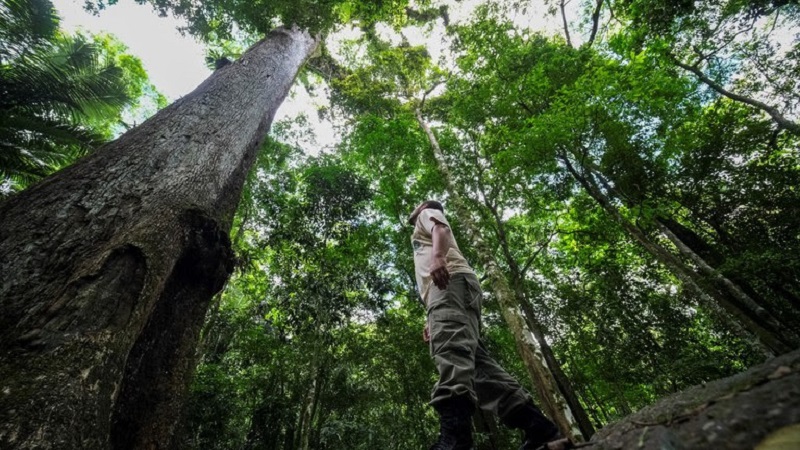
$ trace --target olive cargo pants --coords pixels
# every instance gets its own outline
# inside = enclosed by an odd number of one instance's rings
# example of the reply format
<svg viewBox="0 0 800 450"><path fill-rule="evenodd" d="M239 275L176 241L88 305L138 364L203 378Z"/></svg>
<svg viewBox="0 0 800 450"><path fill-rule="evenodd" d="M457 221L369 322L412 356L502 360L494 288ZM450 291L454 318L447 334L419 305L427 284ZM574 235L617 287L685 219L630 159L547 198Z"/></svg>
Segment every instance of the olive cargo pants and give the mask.
<svg viewBox="0 0 800 450"><path fill-rule="evenodd" d="M446 290L440 290L434 284L430 288L427 307L427 320L430 336L430 350L440 377L433 389L431 405L436 405L443 400L454 396L468 395L479 408L497 414L501 419L508 416L510 412L529 401L529 395L516 380L507 373L488 353L480 337L480 323L482 294L479 281L474 274L456 273L452 275Z"/></svg>

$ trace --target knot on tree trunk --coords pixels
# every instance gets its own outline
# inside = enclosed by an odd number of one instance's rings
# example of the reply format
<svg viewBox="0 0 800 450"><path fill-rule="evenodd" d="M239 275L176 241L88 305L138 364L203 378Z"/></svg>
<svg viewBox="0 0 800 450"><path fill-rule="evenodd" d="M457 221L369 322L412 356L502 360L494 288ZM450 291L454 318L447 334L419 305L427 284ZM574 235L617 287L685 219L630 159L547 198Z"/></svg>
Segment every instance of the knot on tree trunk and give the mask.
<svg viewBox="0 0 800 450"><path fill-rule="evenodd" d="M216 220L199 209L188 209L178 216L183 235L182 251L166 280L144 328L136 340L127 358L120 390L111 420L111 447L116 450L129 450L147 448L169 448L175 423L174 418L179 416L183 397L195 363L195 347L209 302L214 295L221 290L233 270L235 260L228 233L221 228Z"/></svg>
<svg viewBox="0 0 800 450"><path fill-rule="evenodd" d="M185 251L180 260L185 263L179 265L192 270L190 277L195 282L204 285L210 292L215 293L221 290L234 268L236 259L233 251L228 233L220 229L217 221L210 217L201 210L192 209L186 211L182 214L181 221L186 225L185 232Z"/></svg>

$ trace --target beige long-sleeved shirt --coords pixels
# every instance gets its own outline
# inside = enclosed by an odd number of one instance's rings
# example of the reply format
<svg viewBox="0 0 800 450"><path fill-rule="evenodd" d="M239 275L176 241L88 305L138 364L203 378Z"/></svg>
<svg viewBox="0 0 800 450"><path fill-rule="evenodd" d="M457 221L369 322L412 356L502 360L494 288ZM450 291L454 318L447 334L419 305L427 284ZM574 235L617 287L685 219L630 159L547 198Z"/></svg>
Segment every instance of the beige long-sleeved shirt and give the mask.
<svg viewBox="0 0 800 450"><path fill-rule="evenodd" d="M419 215L411 239L414 250L414 261L417 287L423 301L427 306L429 289L438 289L433 285L430 270L433 252L432 229L438 223L447 227L450 245L446 255L446 266L450 273L475 273L461 252L454 238L448 222L443 213L438 210L429 208L423 210Z"/></svg>

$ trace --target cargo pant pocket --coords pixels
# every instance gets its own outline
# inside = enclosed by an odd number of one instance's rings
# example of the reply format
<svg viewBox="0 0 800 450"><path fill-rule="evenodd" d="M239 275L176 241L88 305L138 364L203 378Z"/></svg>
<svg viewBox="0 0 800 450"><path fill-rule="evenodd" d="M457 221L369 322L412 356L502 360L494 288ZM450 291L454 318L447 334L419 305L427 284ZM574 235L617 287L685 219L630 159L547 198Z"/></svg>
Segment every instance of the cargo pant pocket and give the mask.
<svg viewBox="0 0 800 450"><path fill-rule="evenodd" d="M483 294L481 289L479 280L474 276L465 276L466 284L466 297L465 302L467 308L475 313L480 317L481 313Z"/></svg>
<svg viewBox="0 0 800 450"><path fill-rule="evenodd" d="M470 339L470 334L468 328L468 321L463 311L455 308L451 308L446 305L440 305L431 309L428 314L428 323L430 335L430 350L432 357L444 351L453 351L457 353L470 352L470 348L467 344Z"/></svg>

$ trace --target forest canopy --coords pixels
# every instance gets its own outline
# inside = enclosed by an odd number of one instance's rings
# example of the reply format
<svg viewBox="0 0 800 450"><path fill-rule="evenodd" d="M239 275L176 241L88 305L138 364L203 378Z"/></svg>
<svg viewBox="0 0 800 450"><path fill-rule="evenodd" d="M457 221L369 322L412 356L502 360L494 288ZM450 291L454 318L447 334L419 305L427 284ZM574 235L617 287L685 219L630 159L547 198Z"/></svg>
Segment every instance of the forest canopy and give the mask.
<svg viewBox="0 0 800 450"><path fill-rule="evenodd" d="M322 100L325 106L276 123L255 157L229 230L236 263L231 277L210 303L199 337L196 367L174 438L178 448L231 449L405 449L425 447L435 434L434 412L427 404L437 374L421 336L426 316L415 286L408 213L424 199L440 199L464 254L481 278L484 293L483 335L490 352L544 404L554 404L582 437L667 395L738 372L800 346L800 118L800 4L796 1L557 0L488 2L407 1L234 1L136 0L151 5L156 13L185 18L187 31L207 43L210 63L243 57L244 49L278 26L307 30L323 43L297 77L294 88ZM8 196L69 165L136 124L126 122L150 100L166 107L138 59L111 35L64 34L49 1L6 0L0 10L0 180ZM518 438L488 415L476 422L479 449L509 448ZM334 127L337 140L319 150L309 113ZM535 374L520 351L540 355L548 373ZM87 6L100 14L117 2L89 1ZM545 28L529 19L543 12Z"/></svg>

